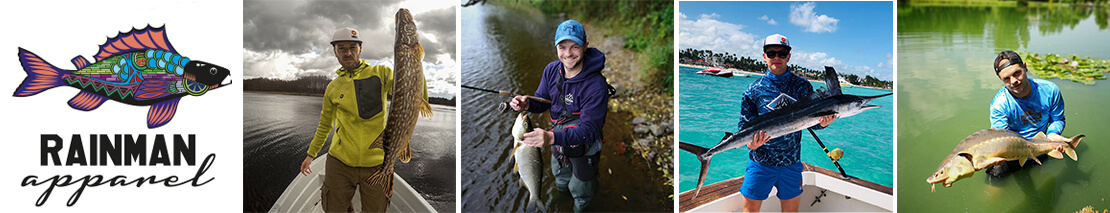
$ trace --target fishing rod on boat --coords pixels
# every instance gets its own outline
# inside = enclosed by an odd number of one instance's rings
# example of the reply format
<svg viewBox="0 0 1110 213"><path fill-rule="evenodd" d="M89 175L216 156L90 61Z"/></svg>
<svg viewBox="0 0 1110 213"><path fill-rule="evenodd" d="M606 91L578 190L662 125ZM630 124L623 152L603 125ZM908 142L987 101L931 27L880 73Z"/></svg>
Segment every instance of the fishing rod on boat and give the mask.
<svg viewBox="0 0 1110 213"><path fill-rule="evenodd" d="M549 104L552 103L551 101L546 99L533 96L515 94L506 91L502 91L489 89L465 85L461 85L462 88L464 88L476 90L486 92L499 94L500 96L509 97L523 96L531 100ZM498 107L498 111L503 112L508 112L510 108L508 107L509 101L499 103Z"/></svg>
<svg viewBox="0 0 1110 213"><path fill-rule="evenodd" d="M838 159L833 159L833 158L830 154L829 156L830 151L827 148L815 133L812 129L807 129L811 134L820 146L826 153L833 162L836 167L840 172L842 176L842 178L847 179L851 179L851 177L847 175L841 166L838 162Z"/></svg>

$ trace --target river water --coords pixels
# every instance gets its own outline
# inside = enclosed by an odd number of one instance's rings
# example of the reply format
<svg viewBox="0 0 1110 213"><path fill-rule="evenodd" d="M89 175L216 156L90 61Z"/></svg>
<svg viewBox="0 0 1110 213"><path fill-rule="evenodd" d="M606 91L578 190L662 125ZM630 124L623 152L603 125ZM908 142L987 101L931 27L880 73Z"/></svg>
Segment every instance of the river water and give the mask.
<svg viewBox="0 0 1110 213"><path fill-rule="evenodd" d="M960 140L979 130L989 128L989 105L1002 83L993 72L992 62L995 56L1002 50L1023 50L1040 53L1074 54L1110 60L1110 32L1107 28L1110 9L1081 7L1053 8L977 7L920 7L904 6L898 8L898 73L896 87L898 94L898 185L896 189L899 212L1073 212L1091 204L1097 209L1110 208L1104 199L1110 192L1110 184L1105 181L1110 174L1099 165L1110 161L1110 155L1099 154L1098 150L1110 149L1100 132L1110 125L1110 118L1103 110L1110 102L1110 81L1096 81L1097 85L1089 86L1063 80L1049 79L1060 88L1066 104L1066 128L1063 135L1087 134L1076 150L1080 161L1049 159L1039 166L1035 164L1004 178L990 178L982 170L948 188L939 187L933 193L925 181Z"/></svg>
<svg viewBox="0 0 1110 213"><path fill-rule="evenodd" d="M462 8L462 84L466 85L510 91L520 94L533 94L538 86L543 68L556 58L553 43L554 30L562 20L555 15L539 13L529 9L502 6L493 3ZM497 112L496 104L509 99L490 94L463 88L461 124L462 138L461 175L462 211L501 212L513 212L526 211L528 190L518 185L519 176L512 172L512 138L509 134L515 114ZM671 187L664 185L665 180L652 164L643 160L632 152L624 152L618 144L632 140L627 115L609 112L604 131L606 142L603 148L598 179L602 185L587 211L672 211L672 200L668 197L673 192ZM543 155L545 172L540 202L550 211L574 211L569 193L560 193L554 187L554 179L549 170L550 150L546 148ZM548 115L544 112L544 116L531 119L541 127L550 128Z"/></svg>
<svg viewBox="0 0 1110 213"><path fill-rule="evenodd" d="M840 148L846 153L839 161L847 174L866 180L887 186L893 186L893 98L889 96L873 100L868 104L881 106L850 117L838 119L827 128L815 131L829 150ZM680 111L680 141L709 148L718 143L725 132L736 132L739 119L740 97L749 84L762 76L738 77L726 78L694 74L701 69L692 67L680 66ZM747 148L741 148L723 152L713 157L704 185L708 185L744 175L749 158ZM685 151L679 151L680 192L696 189L700 165L695 155ZM801 151L801 161L832 170L837 171L835 166L809 133L803 131ZM892 91L859 87L841 87L844 94L867 96L888 94ZM824 87L824 83L811 82L814 88Z"/></svg>
<svg viewBox="0 0 1110 213"><path fill-rule="evenodd" d="M284 190L299 173L298 169L305 156L318 124L321 107L321 97L256 93L246 92L244 96L244 212L267 212ZM456 114L455 107L432 105L433 115L432 119L422 118L418 120L410 146L412 150L412 160L407 163L398 162L395 166L395 172L403 178L439 212L455 212L455 183L456 135L455 130ZM330 144L330 138L321 151L326 152Z"/></svg>

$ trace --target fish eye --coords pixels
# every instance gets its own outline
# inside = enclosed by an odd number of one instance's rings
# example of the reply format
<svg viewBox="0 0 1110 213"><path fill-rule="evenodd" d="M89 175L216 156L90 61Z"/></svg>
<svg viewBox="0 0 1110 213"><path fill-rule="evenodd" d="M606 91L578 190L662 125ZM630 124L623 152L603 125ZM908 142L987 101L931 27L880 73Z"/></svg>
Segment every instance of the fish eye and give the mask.
<svg viewBox="0 0 1110 213"><path fill-rule="evenodd" d="M211 75L216 75L217 71L218 70L214 67L211 67L209 71Z"/></svg>

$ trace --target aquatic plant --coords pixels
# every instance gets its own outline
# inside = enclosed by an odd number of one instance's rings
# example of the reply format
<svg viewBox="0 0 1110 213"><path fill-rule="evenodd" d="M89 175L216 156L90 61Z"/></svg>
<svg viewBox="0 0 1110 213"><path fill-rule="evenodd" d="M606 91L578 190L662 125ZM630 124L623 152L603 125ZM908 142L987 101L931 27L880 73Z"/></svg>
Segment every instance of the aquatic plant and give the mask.
<svg viewBox="0 0 1110 213"><path fill-rule="evenodd" d="M1089 57L1081 57L1074 54L1063 56L1056 54L1042 54L1020 51L1016 51L1021 55L1023 60L1027 65L1028 71L1032 74L1044 79L1056 78L1069 80L1087 85L1094 85L1096 80L1106 80L1104 73L1110 72L1110 60L1100 59L1096 59Z"/></svg>

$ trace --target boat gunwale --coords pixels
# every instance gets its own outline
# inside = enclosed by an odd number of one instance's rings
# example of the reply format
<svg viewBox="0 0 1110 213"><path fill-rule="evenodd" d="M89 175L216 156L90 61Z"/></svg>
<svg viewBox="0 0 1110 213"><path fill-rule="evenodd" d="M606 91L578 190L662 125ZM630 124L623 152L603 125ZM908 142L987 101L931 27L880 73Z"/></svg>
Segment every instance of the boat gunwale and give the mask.
<svg viewBox="0 0 1110 213"><path fill-rule="evenodd" d="M729 196L739 193L739 188L743 182L744 176L738 177L703 186L701 191L697 198L693 198L694 190L685 191L679 194L679 212L686 212ZM848 179L842 179L840 173L824 168L803 162L803 173L808 172L842 181L886 195L893 199L893 188L862 179L852 176ZM820 185L815 182L821 182L814 177L813 181L806 181L803 185ZM892 211L893 201L891 198L890 208ZM881 207L884 205L876 205Z"/></svg>

